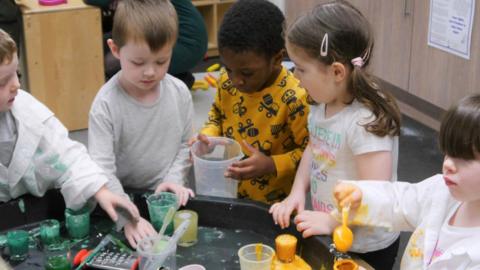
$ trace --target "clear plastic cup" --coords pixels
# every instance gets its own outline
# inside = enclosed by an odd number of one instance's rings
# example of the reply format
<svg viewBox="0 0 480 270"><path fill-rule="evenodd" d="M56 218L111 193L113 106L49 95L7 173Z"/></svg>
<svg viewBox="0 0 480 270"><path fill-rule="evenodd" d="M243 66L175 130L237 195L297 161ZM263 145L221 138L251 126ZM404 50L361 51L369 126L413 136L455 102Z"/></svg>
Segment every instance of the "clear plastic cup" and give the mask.
<svg viewBox="0 0 480 270"><path fill-rule="evenodd" d="M191 150L193 158L196 192L197 194L224 197L233 198L237 198L237 191L238 181L229 178L225 178L224 174L227 168L233 163L241 159L244 155L242 152L240 144L232 139L224 137L209 137L210 146L206 146L202 141L196 141L192 146Z"/></svg>
<svg viewBox="0 0 480 270"><path fill-rule="evenodd" d="M199 264L191 264L189 265L184 266L180 268L178 269L180 270L205 270L207 269L203 266Z"/></svg>
<svg viewBox="0 0 480 270"><path fill-rule="evenodd" d="M238 254L240 261L240 270L270 270L274 253L273 248L263 244L252 244L246 245L239 249Z"/></svg>
<svg viewBox="0 0 480 270"><path fill-rule="evenodd" d="M170 208L178 209L178 200L177 196L173 193L169 192L162 192L155 194L153 194L147 197L147 204L151 223L158 232L163 225L163 221ZM170 235L173 233L174 229L173 218L170 222L166 227L165 234Z"/></svg>
<svg viewBox="0 0 480 270"><path fill-rule="evenodd" d="M48 245L44 249L45 257L45 261L44 270L70 270L72 267L71 263L70 250L69 246L67 242L56 242L58 243Z"/></svg>
<svg viewBox="0 0 480 270"><path fill-rule="evenodd" d="M179 240L178 245L184 247L188 247L193 245L197 243L198 239L197 235L198 233L198 214L191 210L180 210L175 214L174 219L174 227L176 231L186 219L187 220L191 221L185 232Z"/></svg>
<svg viewBox="0 0 480 270"><path fill-rule="evenodd" d="M177 245L175 243L168 245L168 241L170 237L164 235L159 238L159 236L149 237L145 237L138 243L137 248L137 253L140 257L139 266L139 270L156 270L162 267L162 269L176 269L176 251Z"/></svg>

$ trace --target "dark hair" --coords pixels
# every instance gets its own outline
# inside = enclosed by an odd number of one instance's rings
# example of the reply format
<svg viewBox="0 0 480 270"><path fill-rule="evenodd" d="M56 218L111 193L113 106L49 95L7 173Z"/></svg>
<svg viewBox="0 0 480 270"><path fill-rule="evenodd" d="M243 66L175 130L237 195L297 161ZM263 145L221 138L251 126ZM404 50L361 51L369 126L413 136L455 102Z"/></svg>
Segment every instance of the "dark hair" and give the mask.
<svg viewBox="0 0 480 270"><path fill-rule="evenodd" d="M372 111L375 116L374 120L364 126L367 131L382 137L388 135L400 135L401 116L398 107L392 95L382 90L379 85L365 69L369 62L374 43L372 31L368 22L359 10L346 1L333 1L324 4L318 5L311 11L304 16L297 19L289 28L287 32L287 41L292 44L304 50L306 54L324 64L329 65L335 62L339 62L351 68L352 72L349 82L349 90L354 97ZM363 66L352 65L352 60L359 57L363 59ZM323 49L326 50L326 55L322 56L322 41L327 34L328 40Z"/></svg>
<svg viewBox="0 0 480 270"><path fill-rule="evenodd" d="M156 52L169 42L175 42L177 38L178 28L178 21L176 12L173 6L169 0L121 0L118 4L115 12L112 33L112 38L117 46L120 48L126 44L128 40L141 41L145 41L148 45L151 51Z"/></svg>
<svg viewBox="0 0 480 270"><path fill-rule="evenodd" d="M237 53L249 51L253 51L268 58L272 57L284 49L285 44L283 34L285 19L279 8L269 1L263 0L239 0L233 4L225 14L218 33L218 46L220 51L227 48Z"/></svg>
<svg viewBox="0 0 480 270"><path fill-rule="evenodd" d="M441 124L439 136L439 145L442 152L447 155L456 158L461 158L467 160L475 159L475 154L480 154L480 93L462 98L456 105L451 107L444 116Z"/></svg>

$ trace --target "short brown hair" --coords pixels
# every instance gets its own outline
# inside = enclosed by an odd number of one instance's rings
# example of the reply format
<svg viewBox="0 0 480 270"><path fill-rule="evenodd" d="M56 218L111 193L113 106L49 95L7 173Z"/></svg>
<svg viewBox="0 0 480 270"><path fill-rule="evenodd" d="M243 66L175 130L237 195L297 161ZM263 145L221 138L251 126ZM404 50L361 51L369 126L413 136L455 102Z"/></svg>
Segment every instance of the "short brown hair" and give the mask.
<svg viewBox="0 0 480 270"><path fill-rule="evenodd" d="M13 39L10 36L10 35L1 29L0 30L0 64L2 64L6 61L8 62L12 61L13 55L17 52L17 48L15 43Z"/></svg>
<svg viewBox="0 0 480 270"><path fill-rule="evenodd" d="M443 118L439 134L439 143L441 151L445 154L451 157L464 159L465 160L474 160L476 155L480 154L480 94L476 94L465 97L454 106L449 109Z"/></svg>
<svg viewBox="0 0 480 270"><path fill-rule="evenodd" d="M117 46L120 48L126 44L128 40L139 41L145 41L148 45L151 51L156 52L169 42L175 43L178 33L178 19L175 9L169 0L123 0L119 2L115 13L112 34L112 38Z"/></svg>

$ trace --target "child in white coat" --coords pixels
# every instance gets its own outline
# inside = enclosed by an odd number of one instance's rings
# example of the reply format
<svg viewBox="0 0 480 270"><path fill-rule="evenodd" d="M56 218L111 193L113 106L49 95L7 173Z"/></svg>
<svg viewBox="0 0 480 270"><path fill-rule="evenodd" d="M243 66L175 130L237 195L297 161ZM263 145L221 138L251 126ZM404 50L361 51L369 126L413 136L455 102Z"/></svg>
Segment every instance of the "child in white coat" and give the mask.
<svg viewBox="0 0 480 270"><path fill-rule="evenodd" d="M126 208L136 223L140 217L137 208L129 200L109 191L105 186L108 181L107 175L90 159L84 146L69 139L67 130L49 109L25 91L21 90L17 74L18 62L16 44L7 33L0 29L0 202L5 202L27 193L40 197L44 195L47 190L53 188L60 188L68 208L77 209L86 204L89 199L93 197L115 222L118 218L115 207Z"/></svg>
<svg viewBox="0 0 480 270"><path fill-rule="evenodd" d="M476 94L463 99L449 110L442 121L439 138L440 147L445 156L442 170L443 174L435 175L417 184L402 182L393 183L382 181L341 182L334 188L334 196L341 208L349 203L355 214L352 223L365 226L380 226L395 231L413 231L402 260L401 269L480 269L480 127L480 95Z"/></svg>

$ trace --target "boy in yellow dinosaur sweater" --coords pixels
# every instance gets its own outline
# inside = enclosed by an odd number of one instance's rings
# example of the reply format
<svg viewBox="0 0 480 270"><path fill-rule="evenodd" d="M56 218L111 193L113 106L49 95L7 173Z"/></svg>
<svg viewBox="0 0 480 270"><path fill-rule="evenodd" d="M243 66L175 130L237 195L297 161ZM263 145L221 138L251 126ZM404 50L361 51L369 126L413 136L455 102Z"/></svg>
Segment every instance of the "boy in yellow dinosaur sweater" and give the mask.
<svg viewBox="0 0 480 270"><path fill-rule="evenodd" d="M225 173L226 177L240 180L238 191L239 198L246 198L271 204L281 200L289 194L300 159L308 140L307 117L309 112L305 90L299 87L298 82L294 77L281 63L285 51L282 33L284 22L284 15L274 4L263 0L243 0L235 3L226 13L218 34L219 53L225 68L221 73L218 83L218 90L207 121L199 133L198 139L208 144L207 136L224 136L232 138L241 143L243 151L247 157L229 167Z"/></svg>

